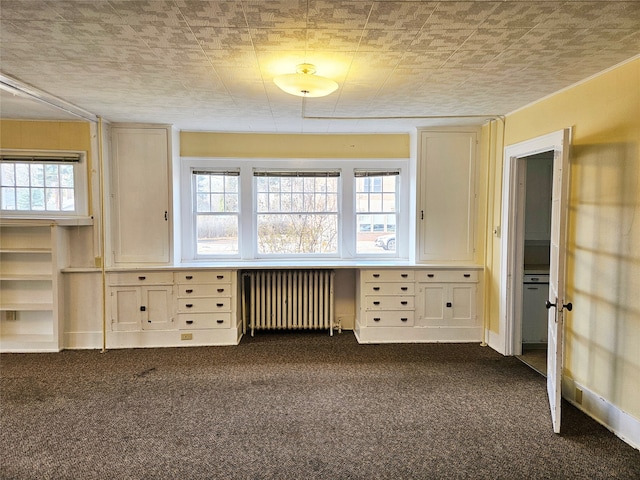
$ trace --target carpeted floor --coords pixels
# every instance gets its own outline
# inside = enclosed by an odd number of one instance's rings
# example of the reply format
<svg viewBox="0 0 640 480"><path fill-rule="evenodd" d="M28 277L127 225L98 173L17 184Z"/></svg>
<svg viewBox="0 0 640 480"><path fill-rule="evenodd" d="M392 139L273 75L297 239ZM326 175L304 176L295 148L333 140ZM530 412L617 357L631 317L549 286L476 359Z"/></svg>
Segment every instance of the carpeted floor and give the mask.
<svg viewBox="0 0 640 480"><path fill-rule="evenodd" d="M640 453L568 404L563 407L563 434L552 433L543 377L516 359L503 357L490 349L473 344L358 345L350 332L330 337L324 333L257 334L232 347L114 350L103 354L96 351L67 351L57 354L5 354L0 357L1 386L0 463L2 479L414 479L640 479Z"/></svg>

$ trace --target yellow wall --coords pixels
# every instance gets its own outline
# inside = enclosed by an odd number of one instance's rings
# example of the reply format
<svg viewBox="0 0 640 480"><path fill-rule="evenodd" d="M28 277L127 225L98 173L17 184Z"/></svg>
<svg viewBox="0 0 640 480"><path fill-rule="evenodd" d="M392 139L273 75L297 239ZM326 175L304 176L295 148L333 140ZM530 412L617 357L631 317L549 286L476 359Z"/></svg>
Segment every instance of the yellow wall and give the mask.
<svg viewBox="0 0 640 480"><path fill-rule="evenodd" d="M381 134L377 135L357 134L344 135L336 134L254 134L203 132L190 132L182 131L180 135L180 155L187 157L231 157L254 158L408 158L410 154L410 136L406 134Z"/></svg>
<svg viewBox="0 0 640 480"><path fill-rule="evenodd" d="M574 127L570 156L570 191L568 224L567 277L567 297L575 307L566 318L564 375L636 418L640 418L640 278L640 58L619 67L507 116L503 144L510 145L568 127ZM502 138L497 134L491 141L495 147L491 155L493 180L491 212L486 227L488 231L500 223L500 209L502 182ZM488 291L490 328L494 333L498 331L499 239L494 238L492 245L487 247L487 267L491 272ZM483 129L487 139L500 126L495 123Z"/></svg>

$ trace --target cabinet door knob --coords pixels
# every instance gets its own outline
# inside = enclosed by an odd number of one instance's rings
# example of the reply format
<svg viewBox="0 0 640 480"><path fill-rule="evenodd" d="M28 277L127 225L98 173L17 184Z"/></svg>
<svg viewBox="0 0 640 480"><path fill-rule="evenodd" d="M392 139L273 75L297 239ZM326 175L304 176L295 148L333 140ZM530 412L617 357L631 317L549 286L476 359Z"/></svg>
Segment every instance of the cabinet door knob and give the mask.
<svg viewBox="0 0 640 480"><path fill-rule="evenodd" d="M452 307L452 303L451 302L447 302L446 305L446 307L450 308Z"/></svg>
<svg viewBox="0 0 640 480"><path fill-rule="evenodd" d="M140 309L140 311L144 311L142 312L146 311L146 306L141 306Z"/></svg>

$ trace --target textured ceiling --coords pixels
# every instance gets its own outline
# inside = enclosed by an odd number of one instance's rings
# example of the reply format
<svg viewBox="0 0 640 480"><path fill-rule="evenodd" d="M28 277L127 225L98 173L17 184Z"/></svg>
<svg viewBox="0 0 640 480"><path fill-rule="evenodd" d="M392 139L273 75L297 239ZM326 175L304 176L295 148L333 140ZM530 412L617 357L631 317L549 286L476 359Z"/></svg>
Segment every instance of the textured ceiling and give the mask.
<svg viewBox="0 0 640 480"><path fill-rule="evenodd" d="M420 125L446 124L452 120L439 121L414 117L505 114L628 59L640 53L640 1L465 1L279 0L257 1L147 0L0 0L0 68L1 72L111 121L168 123L185 130L256 132L363 132L406 131ZM315 63L318 74L335 79L340 88L328 97L303 100L280 91L272 81L275 75L294 72L297 63ZM22 101L2 93L0 109L3 118L40 118L36 107L21 107ZM388 117L368 121L362 117ZM50 108L41 117L51 118Z"/></svg>

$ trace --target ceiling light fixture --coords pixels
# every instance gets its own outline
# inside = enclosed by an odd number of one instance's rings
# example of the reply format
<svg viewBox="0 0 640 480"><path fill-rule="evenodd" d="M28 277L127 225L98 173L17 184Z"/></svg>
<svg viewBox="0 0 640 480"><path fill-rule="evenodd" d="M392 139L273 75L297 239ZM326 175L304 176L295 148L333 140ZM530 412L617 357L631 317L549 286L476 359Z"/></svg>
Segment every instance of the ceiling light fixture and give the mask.
<svg viewBox="0 0 640 480"><path fill-rule="evenodd" d="M285 92L295 96L308 97L322 97L330 94L338 88L338 84L334 81L325 77L315 75L316 69L313 64L304 63L297 66L295 74L287 74L274 77L274 83Z"/></svg>

